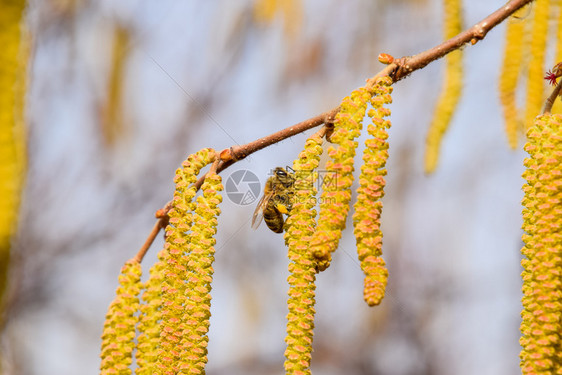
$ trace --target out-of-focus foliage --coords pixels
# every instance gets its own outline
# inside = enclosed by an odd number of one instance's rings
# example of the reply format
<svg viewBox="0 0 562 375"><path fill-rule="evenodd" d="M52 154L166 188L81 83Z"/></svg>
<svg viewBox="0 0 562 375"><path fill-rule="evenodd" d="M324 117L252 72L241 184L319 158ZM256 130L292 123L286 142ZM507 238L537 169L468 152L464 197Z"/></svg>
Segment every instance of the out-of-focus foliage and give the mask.
<svg viewBox="0 0 562 375"><path fill-rule="evenodd" d="M547 82L543 78L547 70L562 60L561 34L562 26L562 8L559 2L550 0L536 0L532 4L521 9L507 21L507 29L505 41L503 61L501 67L499 82L499 94L503 109L507 139L511 148L516 149L520 138L526 134L526 130L533 124L534 119L540 112L547 96L550 94ZM547 57L552 58L547 52L551 46L555 48L554 61L547 61ZM556 113L562 110L562 104L557 99L552 110ZM551 32L553 23L556 27L556 33ZM520 89L524 86L525 90Z"/></svg>
<svg viewBox="0 0 562 375"><path fill-rule="evenodd" d="M28 41L21 27L24 16L25 1L4 1L0 3L0 170L0 330L4 323L4 294L8 280L8 268L10 259L11 241L18 219L18 213L22 186L25 170L25 134L23 112L24 92L26 80L26 70L28 54ZM2 360L0 353L0 372Z"/></svg>
<svg viewBox="0 0 562 375"><path fill-rule="evenodd" d="M524 124L526 130L533 124L533 120L539 113L546 97L545 82L543 78L545 70L545 60L548 37L548 24L547 20L551 18L554 9L552 0L537 0L533 7L533 14L529 21L532 23L532 29L529 36L529 49L528 51L530 59L528 67L527 88L527 94L524 118Z"/></svg>
<svg viewBox="0 0 562 375"><path fill-rule="evenodd" d="M520 10L507 20L506 25L506 32L504 57L499 78L499 94L503 109L505 121L505 129L509 146L513 149L517 149L519 135L522 128L520 124L519 112L516 99L516 90L520 75L523 62L523 54L525 38L525 31L528 23L523 20L523 15L529 12L529 8Z"/></svg>
<svg viewBox="0 0 562 375"><path fill-rule="evenodd" d="M113 34L113 47L111 53L111 64L106 99L102 110L101 131L104 141L109 145L113 145L117 139L122 138L126 127L124 116L124 110L123 106L124 100L123 96L124 92L123 87L125 83L126 73L125 66L126 68L127 55L130 50L130 45L131 39L130 34L130 30L120 25L116 25Z"/></svg>
<svg viewBox="0 0 562 375"><path fill-rule="evenodd" d="M302 26L302 7L301 0L255 0L254 11L254 16L257 21L269 24L273 22L277 15L282 15L284 22L284 27L285 33L288 37L293 38L297 37Z"/></svg>
<svg viewBox="0 0 562 375"><path fill-rule="evenodd" d="M432 121L429 128L426 140L425 169L426 173L431 173L436 169L442 140L448 128L456 109L461 96L461 92L463 84L463 53L461 49L450 53L444 58L446 64L445 75L442 86L441 93L435 108ZM463 27L463 23L462 0L443 0L444 14L444 40L448 40L461 32Z"/></svg>

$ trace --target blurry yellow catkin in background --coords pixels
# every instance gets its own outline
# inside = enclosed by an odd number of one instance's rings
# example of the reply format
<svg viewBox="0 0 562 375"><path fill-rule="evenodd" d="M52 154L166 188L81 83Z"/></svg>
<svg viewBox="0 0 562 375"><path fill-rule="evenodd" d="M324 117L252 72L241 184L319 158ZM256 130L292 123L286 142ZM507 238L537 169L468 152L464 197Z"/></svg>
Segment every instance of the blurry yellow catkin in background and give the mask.
<svg viewBox="0 0 562 375"><path fill-rule="evenodd" d="M509 146L513 149L517 148L521 125L516 100L516 90L518 81L522 68L525 34L527 23L524 18L525 14L529 12L528 8L523 8L517 12L507 21L504 52L504 56L499 77L499 93L500 99L503 109L505 124L505 129Z"/></svg>
<svg viewBox="0 0 562 375"><path fill-rule="evenodd" d="M23 100L25 85L25 64L28 54L27 43L23 43L24 40L20 26L22 21L26 1L18 0L19 1L0 2L0 301L2 300L7 280L7 274L10 252L10 239L15 229L25 166L25 136L23 118ZM2 314L0 310L0 325L2 318Z"/></svg>
<svg viewBox="0 0 562 375"><path fill-rule="evenodd" d="M461 95L463 71L462 62L462 51L458 50L450 53L445 57L446 67L444 82L426 138L425 167L426 174L434 171L437 166L442 138L447 130ZM444 10L444 40L450 39L462 31L462 0L443 0Z"/></svg>
<svg viewBox="0 0 562 375"><path fill-rule="evenodd" d="M544 103L545 95L545 82L543 78L545 73L544 64L547 44L548 30L548 22L550 15L554 7L551 6L551 0L537 0L534 4L532 20L532 30L530 36L530 58L527 85L527 96L524 119L524 125L527 130L533 123L533 119L539 114Z"/></svg>
<svg viewBox="0 0 562 375"><path fill-rule="evenodd" d="M562 61L562 1L558 1L557 4L558 4L556 24L556 32L555 36L556 42L555 59L551 65L553 66ZM552 113L562 113L562 100L555 100L552 110Z"/></svg>
<svg viewBox="0 0 562 375"><path fill-rule="evenodd" d="M282 14L284 21L285 34L287 37L294 38L299 32L302 22L302 7L301 0L256 0L254 6L254 18L259 22L271 24L275 18L277 14Z"/></svg>
<svg viewBox="0 0 562 375"><path fill-rule="evenodd" d="M123 91L125 79L125 66L129 50L130 32L127 28L117 25L114 30L111 63L109 75L107 92L102 116L101 127L103 138L107 145L112 145L124 133L125 129L123 101Z"/></svg>

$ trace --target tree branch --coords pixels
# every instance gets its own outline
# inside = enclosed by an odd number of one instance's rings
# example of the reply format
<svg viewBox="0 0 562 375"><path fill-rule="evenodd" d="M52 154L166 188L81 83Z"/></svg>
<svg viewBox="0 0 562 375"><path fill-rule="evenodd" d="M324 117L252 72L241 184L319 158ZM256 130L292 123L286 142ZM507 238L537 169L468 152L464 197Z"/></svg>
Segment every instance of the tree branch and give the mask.
<svg viewBox="0 0 562 375"><path fill-rule="evenodd" d="M169 220L168 212L172 207L172 201L169 201L163 208L158 210L155 215L158 220L154 225L148 237L143 245L134 258L140 263L154 241L161 229L165 228L168 224Z"/></svg>
<svg viewBox="0 0 562 375"><path fill-rule="evenodd" d="M543 114L547 115L550 114L552 107L562 88L562 78L559 83L556 86L551 94L547 99L543 110Z"/></svg>
<svg viewBox="0 0 562 375"><path fill-rule="evenodd" d="M451 52L459 49L468 43L475 44L486 36L489 31L502 22L522 7L535 0L512 0L476 24L452 38L432 48L413 56L403 57L395 60L367 81L367 85L371 86L379 77L390 76L396 82L405 78L415 71L423 68L432 62L441 58ZM328 111L277 132L241 146L236 145L224 150L220 154L220 161L216 167L217 174L235 163L262 149L313 128L323 124L332 125L339 110L339 106ZM168 202L165 207L157 211L156 217L159 219L145 243L137 255L138 259L142 258L154 240L160 229L166 227L168 220L167 213L171 207L171 202ZM194 185L199 189L207 175L202 175Z"/></svg>

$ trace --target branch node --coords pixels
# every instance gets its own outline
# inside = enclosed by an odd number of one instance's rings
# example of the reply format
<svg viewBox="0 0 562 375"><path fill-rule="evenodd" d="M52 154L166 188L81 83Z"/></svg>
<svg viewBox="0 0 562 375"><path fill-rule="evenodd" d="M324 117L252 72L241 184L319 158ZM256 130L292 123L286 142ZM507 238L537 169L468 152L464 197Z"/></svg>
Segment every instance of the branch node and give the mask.
<svg viewBox="0 0 562 375"><path fill-rule="evenodd" d="M219 155L219 159L223 161L229 161L234 159L234 155L232 151L232 147L230 147L230 148L222 150Z"/></svg>
<svg viewBox="0 0 562 375"><path fill-rule="evenodd" d="M164 207L156 211L155 216L157 219L161 219L167 217L168 213L170 210L172 206L172 201L168 201Z"/></svg>
<svg viewBox="0 0 562 375"><path fill-rule="evenodd" d="M244 147L237 145L230 147L228 151L227 152L230 159L224 160L226 162L236 162L243 159L247 156L246 152L244 151ZM222 159L222 154L221 157Z"/></svg>
<svg viewBox="0 0 562 375"><path fill-rule="evenodd" d="M411 74L413 70L409 63L411 56L406 56L394 60L394 65L396 65L396 69L390 74L391 78L393 78L393 81L396 81L406 77Z"/></svg>
<svg viewBox="0 0 562 375"><path fill-rule="evenodd" d="M479 24L475 25L471 41L472 44L475 44L477 40L481 40L485 38L487 31L483 28L488 24L485 22L481 23L483 24Z"/></svg>

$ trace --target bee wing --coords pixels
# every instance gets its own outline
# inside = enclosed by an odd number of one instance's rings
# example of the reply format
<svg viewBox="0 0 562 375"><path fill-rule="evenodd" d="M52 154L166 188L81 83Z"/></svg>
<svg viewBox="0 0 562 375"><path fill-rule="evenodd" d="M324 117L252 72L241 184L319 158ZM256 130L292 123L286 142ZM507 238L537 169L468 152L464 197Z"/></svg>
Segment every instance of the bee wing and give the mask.
<svg viewBox="0 0 562 375"><path fill-rule="evenodd" d="M263 211L269 201L273 195L273 191L271 192L263 195L259 200L253 215L252 222L251 224L252 228L257 229L261 223L263 219Z"/></svg>

